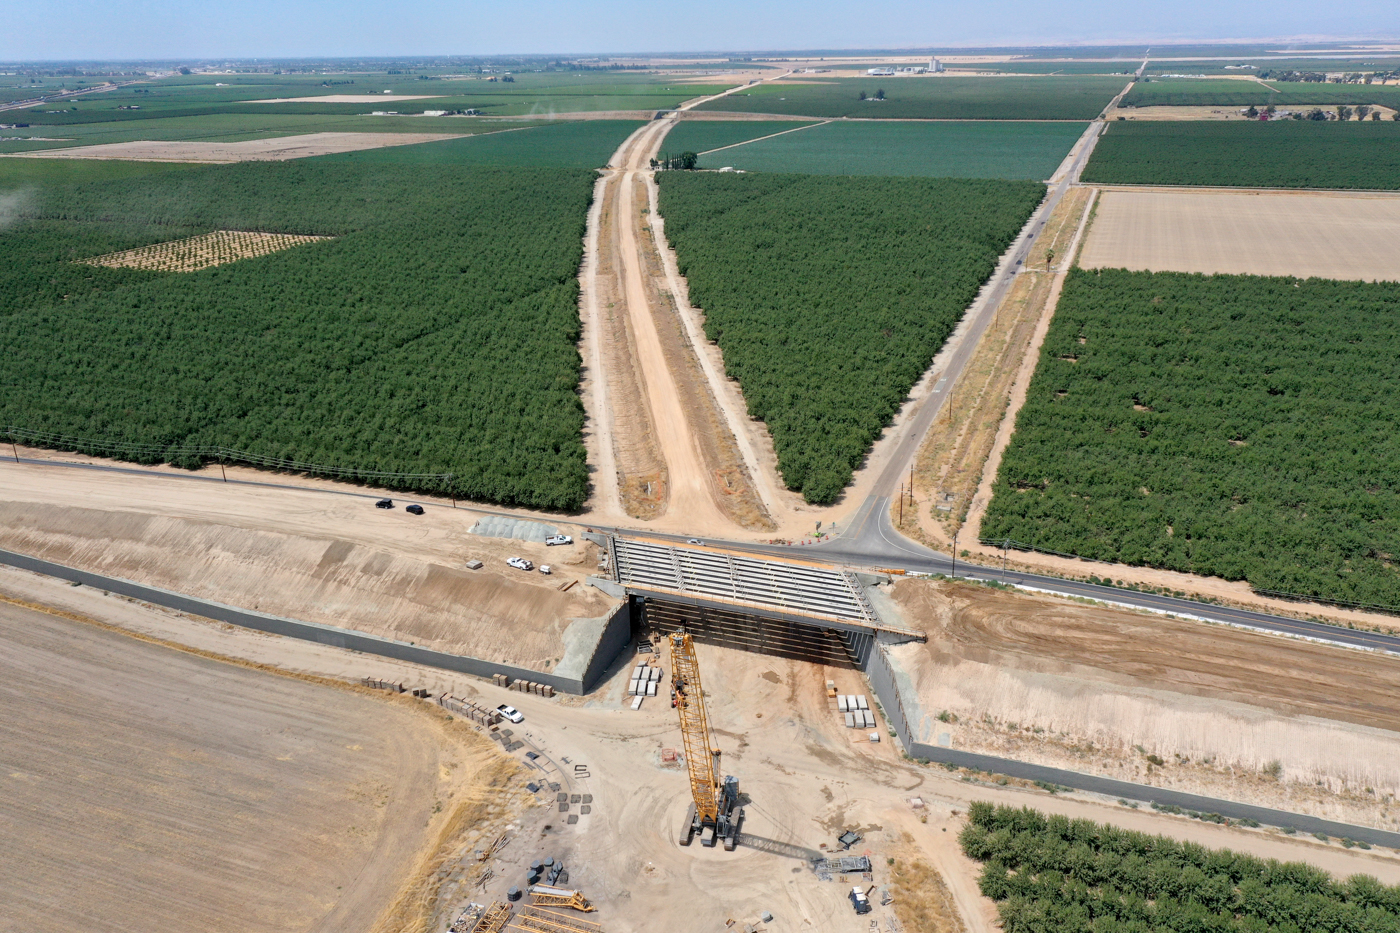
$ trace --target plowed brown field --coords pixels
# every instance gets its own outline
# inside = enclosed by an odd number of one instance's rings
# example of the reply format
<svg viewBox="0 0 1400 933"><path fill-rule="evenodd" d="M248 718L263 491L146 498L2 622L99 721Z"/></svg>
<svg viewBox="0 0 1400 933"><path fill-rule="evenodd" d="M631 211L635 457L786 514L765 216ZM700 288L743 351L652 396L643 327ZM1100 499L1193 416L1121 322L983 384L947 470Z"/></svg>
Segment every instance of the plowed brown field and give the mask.
<svg viewBox="0 0 1400 933"><path fill-rule="evenodd" d="M419 713L372 697L212 660L0 601L0 755L5 781L0 803L4 858L0 858L0 928L33 933L95 929L118 931L368 931L408 879L421 849L432 842L434 798L446 799L442 769L455 766L453 754Z"/></svg>
<svg viewBox="0 0 1400 933"><path fill-rule="evenodd" d="M1079 262L1083 268L1124 268L1136 270L1333 278L1345 280L1400 280L1400 196L1279 192L1104 189Z"/></svg>

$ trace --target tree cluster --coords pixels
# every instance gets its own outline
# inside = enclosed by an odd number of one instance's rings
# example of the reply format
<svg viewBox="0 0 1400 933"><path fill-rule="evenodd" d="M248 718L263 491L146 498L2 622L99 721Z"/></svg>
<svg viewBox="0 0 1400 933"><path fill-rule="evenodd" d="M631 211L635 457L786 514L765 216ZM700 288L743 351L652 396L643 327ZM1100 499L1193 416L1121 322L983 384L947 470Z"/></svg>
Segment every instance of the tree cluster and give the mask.
<svg viewBox="0 0 1400 933"><path fill-rule="evenodd" d="M661 159L651 159L651 168L659 170L676 170L693 171L698 165L698 154L692 151L685 151L676 155L664 154Z"/></svg>
<svg viewBox="0 0 1400 933"><path fill-rule="evenodd" d="M579 380L577 281L583 231L595 175L592 171L315 162L311 161L223 166L105 183L47 188L24 221L0 235L0 344L7 348L0 424L131 445L130 459L196 466L165 450L219 445L270 457L348 468L420 474L453 474L451 484L426 490L506 504L562 509L580 508L587 490ZM332 239L197 272L152 272L94 267L71 261L217 229L327 235Z"/></svg>
<svg viewBox="0 0 1400 933"><path fill-rule="evenodd" d="M1400 606L1400 434L1400 284L1240 276L1075 270L1066 283L982 526L984 536L1099 559L1247 581L1255 588L1381 606Z"/></svg>
<svg viewBox="0 0 1400 933"><path fill-rule="evenodd" d="M662 214L694 304L705 311L707 335L721 347L727 372L741 383L751 416L767 422L785 484L815 504L834 501L940 348L1046 190L1039 182L766 174L668 173L660 176Z"/></svg>
<svg viewBox="0 0 1400 933"><path fill-rule="evenodd" d="M985 864L979 883L982 893L997 902L1003 929L1010 933L1308 933L1393 933L1400 930L1400 887L1386 886L1371 876L1357 875L1338 883L1325 871L1297 862L1283 863L1079 819L976 801L969 809L969 822L959 837L965 854Z"/></svg>

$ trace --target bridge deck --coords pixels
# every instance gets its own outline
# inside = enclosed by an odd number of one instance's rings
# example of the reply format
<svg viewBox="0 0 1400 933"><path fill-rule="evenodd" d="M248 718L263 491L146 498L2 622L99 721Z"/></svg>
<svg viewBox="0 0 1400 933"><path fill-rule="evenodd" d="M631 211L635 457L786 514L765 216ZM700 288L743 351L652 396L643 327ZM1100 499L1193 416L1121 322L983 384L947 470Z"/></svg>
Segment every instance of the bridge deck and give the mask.
<svg viewBox="0 0 1400 933"><path fill-rule="evenodd" d="M835 568L757 559L749 556L706 549L685 548L613 537L611 543L613 579L629 590L662 597L666 595L747 609L799 616L849 627L891 632L916 637L920 634L882 621L871 604L855 574Z"/></svg>

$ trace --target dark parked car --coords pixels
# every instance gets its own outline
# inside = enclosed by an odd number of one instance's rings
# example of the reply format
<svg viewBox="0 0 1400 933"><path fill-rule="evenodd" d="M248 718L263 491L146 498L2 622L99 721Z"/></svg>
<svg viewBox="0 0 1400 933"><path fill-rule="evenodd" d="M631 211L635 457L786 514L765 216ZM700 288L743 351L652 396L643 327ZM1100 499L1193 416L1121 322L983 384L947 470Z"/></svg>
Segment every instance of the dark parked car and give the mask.
<svg viewBox="0 0 1400 933"><path fill-rule="evenodd" d="M422 505L412 504L406 507L406 512L416 515L421 515L425 513Z"/></svg>
<svg viewBox="0 0 1400 933"><path fill-rule="evenodd" d="M376 501L376 508L387 509L395 508L392 500L387 498Z"/></svg>

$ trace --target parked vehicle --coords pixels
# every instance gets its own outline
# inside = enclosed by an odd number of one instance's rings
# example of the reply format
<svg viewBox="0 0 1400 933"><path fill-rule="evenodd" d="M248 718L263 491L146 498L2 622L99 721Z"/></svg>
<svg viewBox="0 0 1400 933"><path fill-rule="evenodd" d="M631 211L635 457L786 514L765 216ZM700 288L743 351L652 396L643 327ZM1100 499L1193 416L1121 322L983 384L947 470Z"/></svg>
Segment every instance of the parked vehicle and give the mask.
<svg viewBox="0 0 1400 933"><path fill-rule="evenodd" d="M868 898L864 892L860 887L853 887L848 896L852 902L855 912L859 915L869 913L872 907Z"/></svg>
<svg viewBox="0 0 1400 933"><path fill-rule="evenodd" d="M692 545L703 545L703 541L695 538L687 539L686 543Z"/></svg>
<svg viewBox="0 0 1400 933"><path fill-rule="evenodd" d="M518 724L522 722L524 718L522 714L512 706L503 704L497 707L497 711L505 718L514 723Z"/></svg>
<svg viewBox="0 0 1400 933"><path fill-rule="evenodd" d="M424 510L422 506L417 504L411 504L404 510L410 514L419 515L424 515Z"/></svg>
<svg viewBox="0 0 1400 933"><path fill-rule="evenodd" d="M546 575L552 575L552 569L550 565L542 565L538 568L540 573Z"/></svg>
<svg viewBox="0 0 1400 933"><path fill-rule="evenodd" d="M510 566L516 569L525 571L529 571L533 569L533 563L526 559L518 557L509 557L506 562Z"/></svg>
<svg viewBox="0 0 1400 933"><path fill-rule="evenodd" d="M393 500L385 498L377 501L375 504L377 508L386 509L390 509L394 508Z"/></svg>
<svg viewBox="0 0 1400 933"><path fill-rule="evenodd" d="M571 536L562 534L556 534L550 536L545 539L546 546L565 545L573 544L573 540Z"/></svg>

